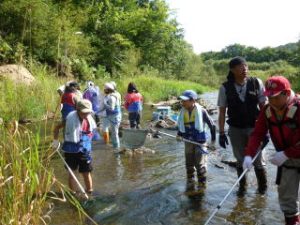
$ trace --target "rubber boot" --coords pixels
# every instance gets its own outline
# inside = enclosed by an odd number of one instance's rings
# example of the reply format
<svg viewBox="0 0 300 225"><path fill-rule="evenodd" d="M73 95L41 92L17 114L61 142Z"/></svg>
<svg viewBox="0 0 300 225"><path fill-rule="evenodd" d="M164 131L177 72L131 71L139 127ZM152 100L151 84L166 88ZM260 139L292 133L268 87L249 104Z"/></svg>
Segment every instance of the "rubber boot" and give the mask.
<svg viewBox="0 0 300 225"><path fill-rule="evenodd" d="M295 215L297 216L293 216L289 217L285 216L285 224L288 225L300 225L300 220L299 215Z"/></svg>
<svg viewBox="0 0 300 225"><path fill-rule="evenodd" d="M103 139L105 144L108 144L109 142L109 132L103 132Z"/></svg>
<svg viewBox="0 0 300 225"><path fill-rule="evenodd" d="M237 196L240 197L244 197L244 196L246 192L246 185L247 187L246 179L246 175L244 175L242 179L239 182L239 188L237 192ZM237 168L237 174L239 178L243 172L243 168L241 167L237 167L236 170Z"/></svg>
<svg viewBox="0 0 300 225"><path fill-rule="evenodd" d="M206 185L206 167L202 167L199 172L197 171L198 172L197 177L198 175L198 186L201 187L205 187Z"/></svg>
<svg viewBox="0 0 300 225"><path fill-rule="evenodd" d="M267 189L267 179L266 172L265 168L255 168L254 171L255 169L255 174L257 179L258 187L257 192L262 195L264 195L266 193Z"/></svg>

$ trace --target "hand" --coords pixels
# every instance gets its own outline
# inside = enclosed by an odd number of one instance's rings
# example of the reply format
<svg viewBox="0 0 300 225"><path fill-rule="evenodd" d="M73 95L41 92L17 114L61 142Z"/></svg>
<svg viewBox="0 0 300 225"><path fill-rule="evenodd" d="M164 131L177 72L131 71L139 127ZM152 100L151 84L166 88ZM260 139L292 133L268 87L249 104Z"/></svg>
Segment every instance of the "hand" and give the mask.
<svg viewBox="0 0 300 225"><path fill-rule="evenodd" d="M52 144L52 148L55 150L59 148L60 144L59 140L55 139L56 140L53 140Z"/></svg>
<svg viewBox="0 0 300 225"><path fill-rule="evenodd" d="M279 151L281 152L276 152L270 160L271 163L277 166L281 166L287 159L288 161L288 157L285 155L284 151Z"/></svg>
<svg viewBox="0 0 300 225"><path fill-rule="evenodd" d="M226 145L230 144L229 143L227 137L225 133L221 134L219 136L219 145L224 148L226 149Z"/></svg>
<svg viewBox="0 0 300 225"><path fill-rule="evenodd" d="M180 142L183 140L183 137L179 135L177 135L176 138L177 141Z"/></svg>
<svg viewBox="0 0 300 225"><path fill-rule="evenodd" d="M250 170L252 167L253 166L252 161L252 157L250 156L245 156L244 158L243 165L243 169L246 170L246 169Z"/></svg>

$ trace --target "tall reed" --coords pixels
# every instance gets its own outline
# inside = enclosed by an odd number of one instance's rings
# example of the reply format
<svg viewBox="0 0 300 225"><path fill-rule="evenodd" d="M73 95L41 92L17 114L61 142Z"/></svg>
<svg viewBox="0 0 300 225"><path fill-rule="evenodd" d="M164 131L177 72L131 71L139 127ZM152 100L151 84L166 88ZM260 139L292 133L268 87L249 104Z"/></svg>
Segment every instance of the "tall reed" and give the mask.
<svg viewBox="0 0 300 225"><path fill-rule="evenodd" d="M1 140L0 145L1 150L0 159L0 197L1 201L0 214L0 224L46 224L45 220L47 213L45 210L47 207L46 193L50 191L51 187L54 183L53 174L49 167L50 158L49 149L45 149L44 151L39 151L40 139L39 134L34 134L30 131L24 128L20 129L17 122L12 123L6 128L2 126L0 129L0 136Z"/></svg>

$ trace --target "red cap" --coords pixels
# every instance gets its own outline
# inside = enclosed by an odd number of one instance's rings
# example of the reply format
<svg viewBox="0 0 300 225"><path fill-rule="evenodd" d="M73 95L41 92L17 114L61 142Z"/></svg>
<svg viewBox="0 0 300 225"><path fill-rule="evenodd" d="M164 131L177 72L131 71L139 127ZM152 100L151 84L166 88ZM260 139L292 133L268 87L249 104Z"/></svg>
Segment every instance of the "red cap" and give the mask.
<svg viewBox="0 0 300 225"><path fill-rule="evenodd" d="M275 76L268 78L265 83L265 90L264 95L270 97L278 95L283 91L287 90L291 90L291 86L290 83L285 77L281 76Z"/></svg>

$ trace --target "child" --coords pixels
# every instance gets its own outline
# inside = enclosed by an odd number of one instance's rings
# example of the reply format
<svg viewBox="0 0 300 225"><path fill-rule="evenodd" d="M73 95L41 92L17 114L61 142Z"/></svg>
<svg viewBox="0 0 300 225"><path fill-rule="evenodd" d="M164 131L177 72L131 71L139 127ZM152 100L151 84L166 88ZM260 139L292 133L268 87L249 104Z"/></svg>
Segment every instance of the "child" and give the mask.
<svg viewBox="0 0 300 225"><path fill-rule="evenodd" d="M91 102L85 99L81 99L76 104L76 111L70 112L66 118L66 121L62 122L64 129L65 127L64 137L64 141L62 149L65 153L65 160L69 167L74 171L78 169L80 174L82 173L87 193L91 193L93 191L91 174L92 168L92 159L91 155L92 145L92 131L96 128L96 124L94 120L91 115L93 112ZM57 148L59 145L58 137L59 133L59 125L54 130L54 135L53 148ZM76 193L76 183L74 179L70 173L69 176L69 186L72 191Z"/></svg>
<svg viewBox="0 0 300 225"><path fill-rule="evenodd" d="M128 111L129 115L130 127L133 128L139 129L140 121L140 116L142 109L143 98L141 94L138 91L135 84L132 82L131 81L128 85L127 94L125 97L125 107Z"/></svg>
<svg viewBox="0 0 300 225"><path fill-rule="evenodd" d="M179 98L181 99L182 107L178 119L178 132L177 137L179 140L183 138L193 141L197 142L204 145L207 141L207 134L205 131L205 124L208 124L211 134L211 140L214 144L216 137L215 125L205 109L200 106L196 101L198 97L197 93L192 90L185 90ZM206 182L206 170L207 155L203 154L202 148L206 148L197 145L186 142L185 145L185 153L186 165L187 179L188 185L193 184L194 180L194 173L196 168L198 179L199 186L203 185L204 186Z"/></svg>

